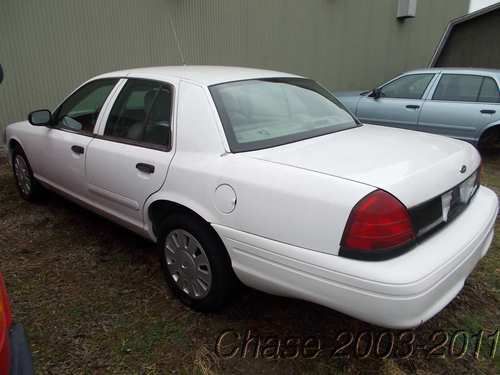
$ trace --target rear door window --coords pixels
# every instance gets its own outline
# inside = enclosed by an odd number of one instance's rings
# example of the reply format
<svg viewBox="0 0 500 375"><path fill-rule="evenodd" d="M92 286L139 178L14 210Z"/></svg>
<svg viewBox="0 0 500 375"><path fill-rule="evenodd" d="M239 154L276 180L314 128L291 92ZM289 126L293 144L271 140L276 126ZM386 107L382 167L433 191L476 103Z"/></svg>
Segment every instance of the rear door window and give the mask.
<svg viewBox="0 0 500 375"><path fill-rule="evenodd" d="M130 79L123 88L112 108L105 129L104 136L119 141L125 141L129 143L140 144L147 146L157 146L163 149L170 149L170 130L172 99L172 90L170 86L161 82L146 80L134 79Z"/></svg>
<svg viewBox="0 0 500 375"><path fill-rule="evenodd" d="M480 92L484 77L475 75L444 74L441 78L433 96L433 100L452 101L475 102L478 100L479 92Z"/></svg>

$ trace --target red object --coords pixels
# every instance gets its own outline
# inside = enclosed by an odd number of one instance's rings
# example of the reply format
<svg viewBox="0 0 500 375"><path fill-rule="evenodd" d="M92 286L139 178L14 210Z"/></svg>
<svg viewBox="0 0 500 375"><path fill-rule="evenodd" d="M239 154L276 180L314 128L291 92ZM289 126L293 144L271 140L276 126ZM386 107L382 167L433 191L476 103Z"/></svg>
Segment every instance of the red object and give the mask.
<svg viewBox="0 0 500 375"><path fill-rule="evenodd" d="M345 229L342 243L342 247L347 251L355 251L364 253L389 251L394 249L398 249L412 242L415 238L415 234L411 220L408 211L404 205L392 195L382 190L377 190L363 198L354 208L351 213Z"/></svg>
<svg viewBox="0 0 500 375"><path fill-rule="evenodd" d="M1 273L0 276L0 375L8 375L10 367L10 351L8 337L10 328L12 324L12 315L4 282Z"/></svg>

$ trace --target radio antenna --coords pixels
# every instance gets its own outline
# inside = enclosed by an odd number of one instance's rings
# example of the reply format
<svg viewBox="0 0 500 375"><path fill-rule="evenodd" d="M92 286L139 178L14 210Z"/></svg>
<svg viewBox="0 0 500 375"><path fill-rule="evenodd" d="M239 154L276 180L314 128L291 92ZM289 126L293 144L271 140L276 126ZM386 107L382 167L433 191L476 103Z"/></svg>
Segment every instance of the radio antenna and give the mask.
<svg viewBox="0 0 500 375"><path fill-rule="evenodd" d="M185 65L186 65L185 59L184 56L180 43L173 20L171 14L170 10L168 13L171 27L177 46L181 59L182 64Z"/></svg>

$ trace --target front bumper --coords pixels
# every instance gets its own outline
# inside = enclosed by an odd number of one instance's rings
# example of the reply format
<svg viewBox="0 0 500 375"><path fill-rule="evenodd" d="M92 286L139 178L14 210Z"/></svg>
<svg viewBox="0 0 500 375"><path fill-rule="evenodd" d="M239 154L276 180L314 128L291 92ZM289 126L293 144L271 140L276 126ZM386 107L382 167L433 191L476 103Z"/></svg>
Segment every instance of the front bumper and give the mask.
<svg viewBox="0 0 500 375"><path fill-rule="evenodd" d="M493 239L498 207L497 194L481 186L467 208L460 216L406 254L386 261L370 262L349 259L296 247L217 225L213 225L223 240L230 255L235 272L243 283L269 293L303 299L329 307L365 321L385 327L402 329L418 326L442 310L459 292L477 263L486 253Z"/></svg>
<svg viewBox="0 0 500 375"><path fill-rule="evenodd" d="M10 328L9 339L11 358L11 363L10 375L33 375L33 367L32 356L24 329L20 324L15 324Z"/></svg>

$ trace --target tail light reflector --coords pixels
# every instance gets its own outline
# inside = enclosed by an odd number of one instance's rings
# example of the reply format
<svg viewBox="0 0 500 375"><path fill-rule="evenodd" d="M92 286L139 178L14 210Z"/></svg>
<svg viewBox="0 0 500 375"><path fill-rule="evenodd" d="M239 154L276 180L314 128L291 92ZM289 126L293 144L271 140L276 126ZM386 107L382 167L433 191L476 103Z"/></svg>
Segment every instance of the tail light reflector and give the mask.
<svg viewBox="0 0 500 375"><path fill-rule="evenodd" d="M390 194L381 190L377 190L363 198L354 208L351 213L344 231L341 247L340 255L353 258L365 259L374 258L385 258L392 255L395 251L400 250L412 244L416 237L409 213L407 209L400 201Z"/></svg>

